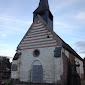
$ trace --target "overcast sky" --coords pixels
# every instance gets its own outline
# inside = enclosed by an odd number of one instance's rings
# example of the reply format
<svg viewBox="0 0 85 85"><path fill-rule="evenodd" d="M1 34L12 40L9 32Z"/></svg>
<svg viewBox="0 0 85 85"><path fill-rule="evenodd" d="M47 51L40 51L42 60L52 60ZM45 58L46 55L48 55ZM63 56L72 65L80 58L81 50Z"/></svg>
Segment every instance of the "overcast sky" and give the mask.
<svg viewBox="0 0 85 85"><path fill-rule="evenodd" d="M39 1L40 0L0 0L0 55L3 56L9 56L10 58L13 57L16 51L16 48L23 37L31 25L33 21L33 11L38 7ZM50 9L54 17L54 31L68 44L83 58L85 57L85 0L47 0L49 1Z"/></svg>

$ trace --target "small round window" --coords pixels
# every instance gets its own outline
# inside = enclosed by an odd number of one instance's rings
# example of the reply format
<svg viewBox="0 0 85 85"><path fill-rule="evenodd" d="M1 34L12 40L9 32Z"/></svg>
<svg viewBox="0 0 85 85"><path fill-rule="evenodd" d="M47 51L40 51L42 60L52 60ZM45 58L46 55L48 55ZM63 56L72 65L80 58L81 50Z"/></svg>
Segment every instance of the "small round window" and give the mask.
<svg viewBox="0 0 85 85"><path fill-rule="evenodd" d="M36 51L35 49L33 53L34 57L38 57L40 55L40 51L36 49Z"/></svg>

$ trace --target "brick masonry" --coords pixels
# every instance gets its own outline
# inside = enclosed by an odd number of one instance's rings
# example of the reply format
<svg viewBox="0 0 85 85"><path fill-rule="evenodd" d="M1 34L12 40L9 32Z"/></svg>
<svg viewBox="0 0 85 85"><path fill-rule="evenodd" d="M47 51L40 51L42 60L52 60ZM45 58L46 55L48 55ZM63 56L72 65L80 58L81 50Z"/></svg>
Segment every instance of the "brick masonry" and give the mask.
<svg viewBox="0 0 85 85"><path fill-rule="evenodd" d="M68 63L67 59L68 59L64 53L62 53L63 63L63 76L62 74L63 85L66 85L67 81L67 66L68 65L67 61Z"/></svg>
<svg viewBox="0 0 85 85"><path fill-rule="evenodd" d="M70 53L69 54L69 58L72 65L74 65L75 61L74 62L75 58L74 55ZM72 66L72 73L74 73L74 68Z"/></svg>

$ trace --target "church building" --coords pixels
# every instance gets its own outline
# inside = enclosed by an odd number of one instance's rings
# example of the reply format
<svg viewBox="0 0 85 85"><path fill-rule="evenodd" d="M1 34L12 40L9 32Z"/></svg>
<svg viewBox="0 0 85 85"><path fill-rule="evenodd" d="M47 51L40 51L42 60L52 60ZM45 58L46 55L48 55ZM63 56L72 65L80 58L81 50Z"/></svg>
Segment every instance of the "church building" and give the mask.
<svg viewBox="0 0 85 85"><path fill-rule="evenodd" d="M13 59L11 70L11 79L21 82L28 83L43 83L54 84L58 84L70 82L73 73L74 75L75 71L79 74L80 78L83 79L84 77L83 59L65 42L53 31L53 16L49 8L48 0L40 0L39 6L38 7L33 13L33 22L32 24L23 38L17 47L16 53Z"/></svg>

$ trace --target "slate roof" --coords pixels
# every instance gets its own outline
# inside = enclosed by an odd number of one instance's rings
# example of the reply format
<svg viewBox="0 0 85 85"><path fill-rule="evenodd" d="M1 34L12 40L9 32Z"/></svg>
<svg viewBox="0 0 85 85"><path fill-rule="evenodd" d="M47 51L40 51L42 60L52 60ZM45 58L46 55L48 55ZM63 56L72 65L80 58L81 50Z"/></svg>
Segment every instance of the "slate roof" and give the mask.
<svg viewBox="0 0 85 85"><path fill-rule="evenodd" d="M65 48L67 50L79 59L83 61L83 59L75 52L76 51L72 49L68 44L65 43L62 45L64 49Z"/></svg>
<svg viewBox="0 0 85 85"><path fill-rule="evenodd" d="M72 47L71 47L62 39L53 31L53 35L54 34L56 38L58 38L62 41L61 44L63 48L67 50L79 59L83 61L83 60L77 53L76 51L75 53L75 49L74 51Z"/></svg>

